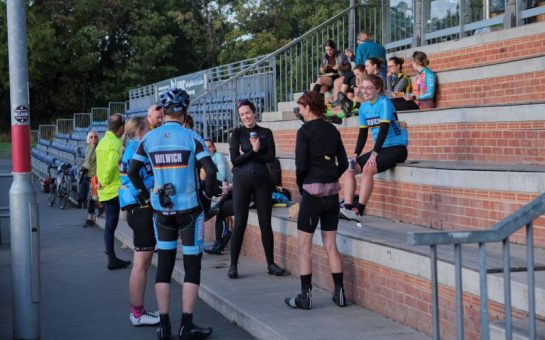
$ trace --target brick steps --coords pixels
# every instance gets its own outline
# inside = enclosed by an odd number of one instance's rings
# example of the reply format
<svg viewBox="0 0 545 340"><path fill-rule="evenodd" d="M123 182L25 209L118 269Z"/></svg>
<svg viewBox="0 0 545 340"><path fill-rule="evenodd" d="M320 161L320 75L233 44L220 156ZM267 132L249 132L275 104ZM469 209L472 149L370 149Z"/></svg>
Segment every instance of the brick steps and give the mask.
<svg viewBox="0 0 545 340"><path fill-rule="evenodd" d="M406 234L410 231L424 231L428 229L413 225L369 216L364 219L363 228L356 227L353 222L341 220L338 232L337 243L343 258L346 288L350 299L359 305L427 334L431 334L431 293L429 251L428 247L411 247L406 242ZM464 314L465 337L469 339L479 339L479 278L476 264L478 249L472 246L463 246ZM453 250L448 247L439 247L440 315L442 322L442 338L452 338L455 333L455 324L451 321L455 319ZM275 236L275 256L278 263L287 267L296 276L298 272L297 236L296 223L287 219L287 209L273 209L273 218L272 223ZM333 290L327 259L323 250L320 236L316 236L314 240L313 255L313 284L329 291ZM503 274L488 274L489 310L492 319L503 320ZM251 258L264 262L264 255L260 245L260 237L256 212L251 211L242 252ZM526 273L512 273L512 302L514 319L525 318L527 306L527 290L525 282ZM501 265L501 245L489 245L487 249L489 270ZM545 300L545 273L536 271L536 302ZM524 264L525 259L525 247L513 244L511 254L514 267L516 262ZM545 318L545 305L537 303L536 308L540 318ZM545 250L536 247L536 259L545 259Z"/></svg>

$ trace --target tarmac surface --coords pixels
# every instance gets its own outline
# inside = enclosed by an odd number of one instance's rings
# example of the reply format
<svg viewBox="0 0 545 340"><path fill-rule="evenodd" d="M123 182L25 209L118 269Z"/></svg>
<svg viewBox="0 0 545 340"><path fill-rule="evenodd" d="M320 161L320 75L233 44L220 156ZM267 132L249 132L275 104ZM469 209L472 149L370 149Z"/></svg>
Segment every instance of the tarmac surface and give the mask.
<svg viewBox="0 0 545 340"><path fill-rule="evenodd" d="M331 294L317 287L313 288L313 311L290 310L283 302L284 298L299 293L300 281L295 276L275 277L266 274L266 265L241 256L239 267L239 280L230 280L226 274L229 263L229 254L227 250L223 255L217 256L205 254L203 258L200 297L195 316L195 322L202 326L212 326L215 332L209 339L405 339L428 339L428 336L353 304L345 308L338 308L331 300ZM103 252L103 232L101 228L82 228L85 211L72 208L47 207L47 194L41 192L36 184L40 213L41 261L41 339L156 339L155 327L137 328L131 326L129 322L128 269L112 271L106 270L106 256ZM6 219L1 224L2 240L0 248L0 339L12 339L11 274L9 240L9 223ZM173 323L173 333L177 331L179 324L181 291L178 282L183 282L183 265L179 253L174 270L171 303L171 319ZM153 284L156 269L153 265L149 272L146 293L146 309L156 310ZM125 221L121 220L115 236L123 245L132 246L132 232ZM115 249L119 257L125 259L133 257L130 249L121 250L119 241ZM6 196L11 182L2 181L0 185L0 196ZM0 160L0 172L6 172L6 162ZM97 222L102 225L103 219Z"/></svg>

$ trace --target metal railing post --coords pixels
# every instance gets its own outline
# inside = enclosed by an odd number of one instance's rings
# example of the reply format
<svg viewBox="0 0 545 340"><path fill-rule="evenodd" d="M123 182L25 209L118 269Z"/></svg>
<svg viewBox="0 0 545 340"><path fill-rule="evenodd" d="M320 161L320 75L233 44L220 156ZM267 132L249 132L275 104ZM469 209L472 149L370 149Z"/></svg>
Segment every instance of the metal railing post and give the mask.
<svg viewBox="0 0 545 340"><path fill-rule="evenodd" d="M511 293L510 260L510 255L509 236L503 240L503 267L504 273L503 277L504 281L504 310L505 332L506 340L512 340L512 327L511 304Z"/></svg>
<svg viewBox="0 0 545 340"><path fill-rule="evenodd" d="M438 289L438 283L437 260L437 245L431 245L430 248L431 273L432 289L432 312L433 334L433 340L440 340L440 329L439 312Z"/></svg>
<svg viewBox="0 0 545 340"><path fill-rule="evenodd" d="M527 275L528 283L527 287L528 291L528 316L529 327L530 339L536 339L536 321L535 298L535 289L534 266L534 260L533 237L533 223L528 223L526 226L527 252Z"/></svg>
<svg viewBox="0 0 545 340"><path fill-rule="evenodd" d="M462 264L461 266L462 258L462 245L458 243L454 245L455 255L455 271L456 309L457 338L459 340L464 340L463 327L463 298L462 275Z"/></svg>
<svg viewBox="0 0 545 340"><path fill-rule="evenodd" d="M487 278L486 251L486 247L485 243L479 243L479 263L480 285L480 302L481 334L481 339L488 340L490 336L489 333L489 314L488 301Z"/></svg>

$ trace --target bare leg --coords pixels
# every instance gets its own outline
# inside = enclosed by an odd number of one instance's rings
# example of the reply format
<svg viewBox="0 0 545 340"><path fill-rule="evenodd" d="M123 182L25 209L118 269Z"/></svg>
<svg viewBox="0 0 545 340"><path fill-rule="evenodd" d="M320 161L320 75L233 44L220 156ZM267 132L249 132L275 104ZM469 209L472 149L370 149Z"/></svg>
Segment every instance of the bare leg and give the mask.
<svg viewBox="0 0 545 340"><path fill-rule="evenodd" d="M300 268L300 275L307 275L312 273L312 265L311 258L312 242L313 234L298 230L298 245Z"/></svg>
<svg viewBox="0 0 545 340"><path fill-rule="evenodd" d="M333 88L333 93L332 97L334 101L337 100L338 93L341 91L342 84L344 77L341 76L334 81Z"/></svg>
<svg viewBox="0 0 545 340"><path fill-rule="evenodd" d="M369 200L373 190L374 186L374 176L377 172L377 168L364 167L360 189L359 199L359 203L366 205Z"/></svg>
<svg viewBox="0 0 545 340"><path fill-rule="evenodd" d="M161 282L155 284L155 287L157 303L159 310L161 314L167 314L169 310L170 287L170 283Z"/></svg>
<svg viewBox="0 0 545 340"><path fill-rule="evenodd" d="M338 273L342 272L342 260L339 252L337 248L336 240L336 236L337 232L335 231L322 231L322 240L324 248L328 257L330 268L332 273Z"/></svg>
<svg viewBox="0 0 545 340"><path fill-rule="evenodd" d="M134 306L140 306L144 304L144 296L147 279L147 272L150 266L153 254L153 251L135 251L133 257L133 265L129 281L129 288L131 304Z"/></svg>
<svg viewBox="0 0 545 340"><path fill-rule="evenodd" d="M194 312L197 299L198 295L199 285L193 283L185 282L184 281L183 288L182 298L183 300L183 313L188 313L192 314Z"/></svg>

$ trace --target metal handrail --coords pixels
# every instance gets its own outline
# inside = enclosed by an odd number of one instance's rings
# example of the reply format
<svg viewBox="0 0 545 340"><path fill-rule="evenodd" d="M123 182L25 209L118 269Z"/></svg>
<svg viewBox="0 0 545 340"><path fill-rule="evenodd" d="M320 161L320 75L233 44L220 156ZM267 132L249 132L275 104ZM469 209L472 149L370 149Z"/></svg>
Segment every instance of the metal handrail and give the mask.
<svg viewBox="0 0 545 340"><path fill-rule="evenodd" d="M528 300L528 326L531 340L536 338L535 284L534 271L533 229L533 221L545 213L545 193L538 197L497 223L489 230L442 232L408 232L407 241L410 245L429 245L430 249L432 291L433 339L440 339L439 309L438 300L437 245L454 245L455 257L455 279L457 334L457 339L463 339L463 311L462 268L462 244L474 243L479 245L480 302L481 339L489 339L490 335L489 331L488 296L486 258L486 243L502 242L503 248L504 309L506 339L512 339L511 295L510 258L509 237L516 232L525 227L526 233Z"/></svg>
<svg viewBox="0 0 545 340"><path fill-rule="evenodd" d="M285 51L296 44L300 42L305 38L309 36L329 24L343 15L347 13L352 9L362 6L362 4L357 4L357 5L349 7L330 18L319 25L313 28L297 38L280 48L264 56L255 63L240 71L234 75L230 78L224 81L193 99L192 102L197 102L202 98L212 93L227 84L239 78L248 72L255 69L263 63L268 59L276 56Z"/></svg>

